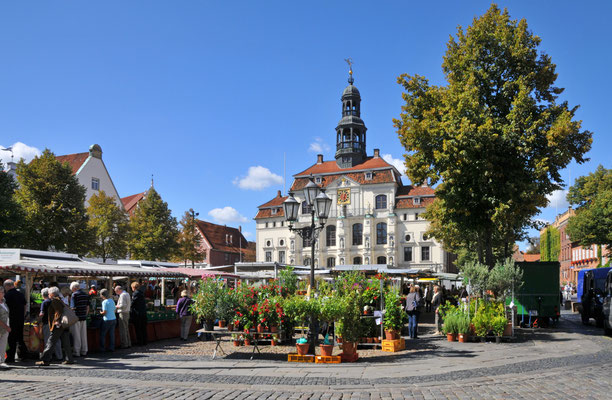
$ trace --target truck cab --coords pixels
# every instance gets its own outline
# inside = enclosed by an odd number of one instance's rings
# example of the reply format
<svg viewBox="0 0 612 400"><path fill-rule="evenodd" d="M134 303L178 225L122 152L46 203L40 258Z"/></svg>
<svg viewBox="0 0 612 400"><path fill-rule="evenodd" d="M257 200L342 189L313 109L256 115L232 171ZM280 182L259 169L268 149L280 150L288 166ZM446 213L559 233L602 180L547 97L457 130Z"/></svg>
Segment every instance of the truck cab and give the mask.
<svg viewBox="0 0 612 400"><path fill-rule="evenodd" d="M612 306L612 270L610 270L607 275L605 283L605 290L603 302L604 327L604 331L606 335L612 335L612 314L611 310Z"/></svg>

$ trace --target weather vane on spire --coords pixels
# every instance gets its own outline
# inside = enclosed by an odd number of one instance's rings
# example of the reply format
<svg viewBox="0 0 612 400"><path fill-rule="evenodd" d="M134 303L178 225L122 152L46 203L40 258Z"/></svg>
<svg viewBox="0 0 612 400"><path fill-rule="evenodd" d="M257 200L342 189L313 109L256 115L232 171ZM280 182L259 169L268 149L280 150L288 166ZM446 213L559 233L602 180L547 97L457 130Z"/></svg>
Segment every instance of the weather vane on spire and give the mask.
<svg viewBox="0 0 612 400"><path fill-rule="evenodd" d="M353 84L354 80L352 75L353 73L352 68L353 62L352 58L349 57L349 58L343 60L349 65L349 77L348 82L351 84Z"/></svg>

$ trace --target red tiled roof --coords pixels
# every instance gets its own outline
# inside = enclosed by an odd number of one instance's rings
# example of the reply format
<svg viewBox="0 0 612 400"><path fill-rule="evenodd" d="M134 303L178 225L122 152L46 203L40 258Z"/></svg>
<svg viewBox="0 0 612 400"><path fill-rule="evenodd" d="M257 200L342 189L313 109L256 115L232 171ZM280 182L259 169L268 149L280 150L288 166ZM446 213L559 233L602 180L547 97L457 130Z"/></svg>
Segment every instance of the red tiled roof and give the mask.
<svg viewBox="0 0 612 400"><path fill-rule="evenodd" d="M283 196L281 195L281 191L279 190L276 197L269 201L259 206L258 208L273 207L278 206L282 206L282 203L289 197L287 196Z"/></svg>
<svg viewBox="0 0 612 400"><path fill-rule="evenodd" d="M270 208L260 209L254 219L273 218L280 217L284 217L284 211L283 207L279 207L279 208L276 213L277 214L272 214L272 209Z"/></svg>
<svg viewBox="0 0 612 400"><path fill-rule="evenodd" d="M204 221L196 220L196 224L200 232L205 238L207 242L211 245L212 249L222 251L240 254L240 249L244 250L248 247L248 242L239 229L223 225L219 225ZM232 235L232 240L230 244L229 240L226 243L226 235Z"/></svg>
<svg viewBox="0 0 612 400"><path fill-rule="evenodd" d="M412 197L419 196L435 196L435 190L428 186L416 186L418 187L408 185L408 186L399 187L396 193L396 197L404 197L408 196Z"/></svg>
<svg viewBox="0 0 612 400"><path fill-rule="evenodd" d="M540 261L540 254L533 254L523 253L524 261L529 262L535 262Z"/></svg>
<svg viewBox="0 0 612 400"><path fill-rule="evenodd" d="M372 179L366 180L364 172L350 172L331 175L325 175L321 176L321 182L320 186L324 188L336 180L344 176L360 184L367 184L388 183L396 181L391 168L386 170L382 170L372 171ZM299 177L294 180L291 189L293 191L302 190L309 182L309 177Z"/></svg>
<svg viewBox="0 0 612 400"><path fill-rule="evenodd" d="M396 199L395 209L421 208L424 208L433 203L435 199L434 197L423 197L418 205L414 204L413 198L400 198Z"/></svg>
<svg viewBox="0 0 612 400"><path fill-rule="evenodd" d="M136 194L122 198L121 198L124 208L128 214L133 215L133 212L137 205L139 201L143 199L146 192Z"/></svg>
<svg viewBox="0 0 612 400"><path fill-rule="evenodd" d="M84 153L78 153L60 156L56 156L57 160L62 163L68 163L72 170L73 175L78 171L89 156L89 152Z"/></svg>
<svg viewBox="0 0 612 400"><path fill-rule="evenodd" d="M322 162L321 164L315 164L300 173L293 175L295 177L323 174L337 173L342 174L347 172L386 168L393 168L393 166L386 162L383 158L377 157L368 157L364 162L353 167L349 168L340 168L335 160Z"/></svg>

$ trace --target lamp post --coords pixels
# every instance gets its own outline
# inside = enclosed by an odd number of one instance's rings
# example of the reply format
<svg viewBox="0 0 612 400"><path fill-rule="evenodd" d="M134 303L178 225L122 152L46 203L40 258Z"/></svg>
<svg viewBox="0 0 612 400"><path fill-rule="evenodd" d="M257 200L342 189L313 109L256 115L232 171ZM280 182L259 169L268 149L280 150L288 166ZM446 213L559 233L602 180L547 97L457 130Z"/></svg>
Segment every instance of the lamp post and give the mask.
<svg viewBox="0 0 612 400"><path fill-rule="evenodd" d="M192 219L192 236L194 243L194 252L195 254L195 247L196 243L195 236L195 218L200 215L197 213L192 209L190 209L190 211ZM194 254L192 253L191 255L192 267L193 268L195 268Z"/></svg>
<svg viewBox="0 0 612 400"><path fill-rule="evenodd" d="M315 285L315 246L317 239L319 233L323 228L329 215L332 199L325 194L325 190L321 188L311 179L304 189L304 193L305 203L310 207L311 221L310 225L299 228L294 228L293 224L297 221L300 204L293 196L290 191L289 196L284 202L283 205L285 216L290 231L295 232L302 238L308 240L311 247L310 278L310 283L311 293L314 293ZM312 321L309 328L310 344L310 353L314 355L314 348L318 333L318 321Z"/></svg>

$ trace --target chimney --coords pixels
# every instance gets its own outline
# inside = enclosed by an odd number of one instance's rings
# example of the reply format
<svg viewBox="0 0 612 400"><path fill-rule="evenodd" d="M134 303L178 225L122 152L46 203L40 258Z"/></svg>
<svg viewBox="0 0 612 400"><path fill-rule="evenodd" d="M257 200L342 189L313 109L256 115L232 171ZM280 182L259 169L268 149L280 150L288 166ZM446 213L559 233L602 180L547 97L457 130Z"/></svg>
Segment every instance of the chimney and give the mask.
<svg viewBox="0 0 612 400"><path fill-rule="evenodd" d="M90 146L89 151L90 156L97 158L102 159L102 151L101 147L97 144L94 144Z"/></svg>
<svg viewBox="0 0 612 400"><path fill-rule="evenodd" d="M374 158L379 158L380 156L380 150L378 149L374 149Z"/></svg>
<svg viewBox="0 0 612 400"><path fill-rule="evenodd" d="M242 233L242 229L240 225L239 228L239 232Z"/></svg>
<svg viewBox="0 0 612 400"><path fill-rule="evenodd" d="M277 193L277 197L280 197L278 198L282 197L282 195L281 190L278 190Z"/></svg>
<svg viewBox="0 0 612 400"><path fill-rule="evenodd" d="M323 162L323 156L322 154L318 154L317 157L317 164L322 164Z"/></svg>

